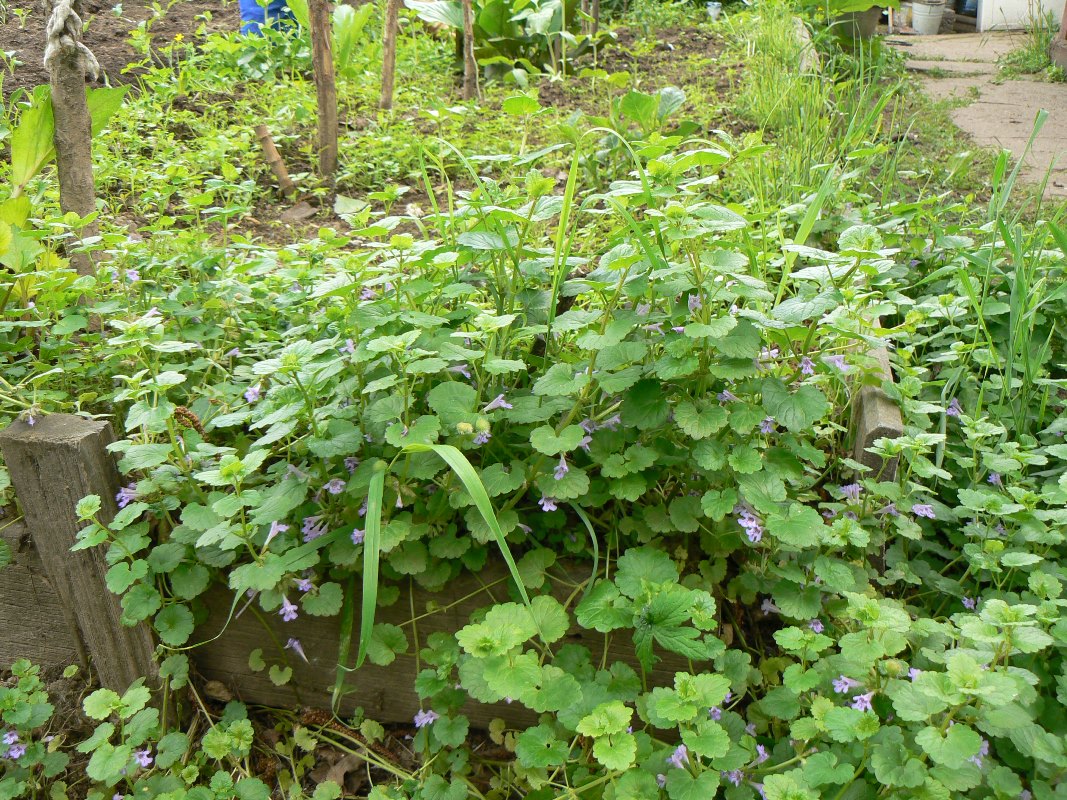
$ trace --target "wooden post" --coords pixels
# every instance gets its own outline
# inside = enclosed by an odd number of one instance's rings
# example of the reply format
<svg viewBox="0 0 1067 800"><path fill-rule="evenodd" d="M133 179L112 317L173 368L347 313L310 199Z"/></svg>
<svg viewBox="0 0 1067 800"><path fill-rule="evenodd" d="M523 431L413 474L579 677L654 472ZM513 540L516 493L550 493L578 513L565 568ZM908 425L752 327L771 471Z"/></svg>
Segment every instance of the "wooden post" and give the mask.
<svg viewBox="0 0 1067 800"><path fill-rule="evenodd" d="M591 12L592 19L591 34L594 38L597 34L599 29L600 15L600 0L592 0L592 14Z"/></svg>
<svg viewBox="0 0 1067 800"><path fill-rule="evenodd" d="M119 476L107 446L115 440L109 423L63 414L40 416L32 427L25 421L16 421L0 433L0 448L41 562L62 603L76 623L84 649L103 687L122 693L138 678L154 676L153 641L147 626L128 627L121 624L122 609L118 598L109 591L104 580L108 566L101 548L71 553L78 530L84 526L75 512L76 503L86 495L97 494L102 500L101 521L109 522L117 510L115 496L119 487Z"/></svg>
<svg viewBox="0 0 1067 800"><path fill-rule="evenodd" d="M332 36L329 0L308 0L313 65L318 107L318 172L322 178L332 179L337 168L338 154L338 116L335 77L332 50Z"/></svg>
<svg viewBox="0 0 1067 800"><path fill-rule="evenodd" d="M871 476L883 481L894 481L899 460L895 458L884 461L880 456L866 451L880 438L896 439L904 433L900 409L888 396L880 386L862 385L855 401L852 425L854 435L853 450L853 459L872 469ZM870 353L879 363L877 374L883 385L893 382L888 353L885 349L878 349Z"/></svg>
<svg viewBox="0 0 1067 800"><path fill-rule="evenodd" d="M396 63L396 44L399 22L398 17L401 0L387 0L383 41L383 60L381 93L379 107L384 110L392 109L393 103Z"/></svg>
<svg viewBox="0 0 1067 800"><path fill-rule="evenodd" d="M461 0L464 26L463 43L464 68L463 77L463 90L462 95L463 99L468 100L476 98L478 94L478 68L475 56L473 21L473 11L472 0Z"/></svg>
<svg viewBox="0 0 1067 800"><path fill-rule="evenodd" d="M1052 62L1063 69L1067 69L1067 5L1065 5L1064 11L1061 20L1060 30L1050 45L1049 55Z"/></svg>
<svg viewBox="0 0 1067 800"><path fill-rule="evenodd" d="M288 173L285 163L277 149L269 131L266 125L257 125L254 129L262 151L271 170L278 182L279 187L284 195L289 196L295 194L297 188Z"/></svg>
<svg viewBox="0 0 1067 800"><path fill-rule="evenodd" d="M87 69L95 75L98 67L91 53L80 42L81 20L77 12L77 0L58 0L54 5L47 27L45 62L50 74L54 127L53 141L55 146L60 189L60 206L64 213L73 212L83 219L96 211L91 145L91 117L87 106L85 73ZM70 257L79 275L91 274L96 268L87 253L71 253ZM99 226L93 220L81 229L82 236L97 236Z"/></svg>

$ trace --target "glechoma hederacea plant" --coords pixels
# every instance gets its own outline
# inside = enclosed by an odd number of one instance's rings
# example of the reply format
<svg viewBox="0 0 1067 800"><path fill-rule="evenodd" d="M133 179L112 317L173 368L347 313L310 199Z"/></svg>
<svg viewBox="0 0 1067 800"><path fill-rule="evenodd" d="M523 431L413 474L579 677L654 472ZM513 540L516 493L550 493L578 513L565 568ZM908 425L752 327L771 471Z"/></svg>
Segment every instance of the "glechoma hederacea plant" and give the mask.
<svg viewBox="0 0 1067 800"><path fill-rule="evenodd" d="M187 241L104 239L113 259L95 281L61 282L62 263L41 266L40 304L19 307L44 322L38 346L4 378L33 390L10 409L26 418L62 408L110 409L126 436L114 447L127 478L115 520L98 525L99 497L83 500L81 548L104 547L127 622L149 621L160 638L167 691L185 687L204 593L217 581L284 625L288 640L252 653L250 664L283 684L304 652L300 627L308 615L359 619L348 666L420 656L414 768L402 768L360 750L381 771L372 798L554 797L791 800L882 798L1061 798L1066 774L1061 556L1067 497L1061 390L1064 234L1054 222L1021 226L1002 202L1014 179L1002 163L987 220L938 198L880 206L862 192L873 150L822 168L803 203L768 212L731 199L715 180L774 153L752 142L648 132L617 147L631 162L606 188L581 184L587 150L618 135L600 128L578 138L570 171L557 181L522 157L501 158L491 179L460 158L471 185L425 215L351 217L359 229L280 246ZM232 702L201 738L167 725L140 682L123 695L99 689L83 701L97 732L63 749L36 668L21 662L0 692L0 797L32 796L55 783L72 745L88 758L90 797L267 798L273 788L247 770L255 732L243 705ZM487 603L459 632L416 638L415 627L374 622L375 610L416 586L435 591L495 563L507 602ZM874 450L899 462L895 477L851 461L850 421L859 386L878 379L870 349L891 344L905 435ZM537 724L488 732L514 759L479 762L463 705L470 699L531 709ZM295 766L282 790L295 797L316 741L346 746L331 729L296 726L281 715L279 752ZM618 661L564 639L576 627L627 643L631 657ZM104 333L65 300L88 292ZM665 658L680 665L672 679L654 682L651 670ZM383 734L372 718L353 722L372 743ZM337 797L341 787L325 782L314 797Z"/></svg>

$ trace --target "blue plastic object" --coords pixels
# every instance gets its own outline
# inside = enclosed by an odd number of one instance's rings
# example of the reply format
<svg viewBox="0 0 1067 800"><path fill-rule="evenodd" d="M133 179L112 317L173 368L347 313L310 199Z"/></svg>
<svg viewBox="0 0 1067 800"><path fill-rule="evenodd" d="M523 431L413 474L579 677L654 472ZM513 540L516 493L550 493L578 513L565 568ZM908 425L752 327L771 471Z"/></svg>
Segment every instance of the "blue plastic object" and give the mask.
<svg viewBox="0 0 1067 800"><path fill-rule="evenodd" d="M286 0L270 0L265 6L256 0L239 0L241 20L241 32L245 34L261 35L260 29L264 26L275 27L280 23L287 24L294 20L293 15L289 9Z"/></svg>

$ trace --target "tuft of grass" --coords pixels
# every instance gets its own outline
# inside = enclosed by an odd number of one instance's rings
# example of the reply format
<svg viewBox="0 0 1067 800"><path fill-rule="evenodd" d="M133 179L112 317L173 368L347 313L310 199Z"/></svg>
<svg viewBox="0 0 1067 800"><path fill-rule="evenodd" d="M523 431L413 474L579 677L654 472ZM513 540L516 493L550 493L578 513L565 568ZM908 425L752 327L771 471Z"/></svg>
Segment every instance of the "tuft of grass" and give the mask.
<svg viewBox="0 0 1067 800"><path fill-rule="evenodd" d="M1046 12L1039 16L1032 18L1024 46L1008 53L999 60L1000 79L1005 80L1022 76L1037 77L1052 82L1060 82L1067 81L1067 75L1062 68L1052 63L1049 54L1051 45L1057 34L1059 27L1052 12Z"/></svg>

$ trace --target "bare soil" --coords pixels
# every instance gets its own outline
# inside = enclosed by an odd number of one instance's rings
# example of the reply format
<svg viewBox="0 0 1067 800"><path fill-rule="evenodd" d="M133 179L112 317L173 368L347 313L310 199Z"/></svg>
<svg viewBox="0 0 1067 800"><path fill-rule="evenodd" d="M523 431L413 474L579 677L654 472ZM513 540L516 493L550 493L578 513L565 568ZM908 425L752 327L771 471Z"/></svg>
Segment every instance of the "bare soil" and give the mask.
<svg viewBox="0 0 1067 800"><path fill-rule="evenodd" d="M154 49L171 43L177 33L190 39L203 24L205 33L238 29L239 15L237 3L218 0L177 0L167 7L165 0L159 6L167 12L158 17L152 3L141 0L82 0L81 9L84 26L83 42L92 50L104 71L99 83L111 85L133 83L144 70L143 66L149 58L129 44L129 33L140 25L146 25ZM6 8L6 20L0 19L0 49L16 61L14 71L3 75L3 95L6 100L18 89L31 90L37 85L48 82L48 74L42 63L48 10L47 0L0 0L0 8Z"/></svg>

